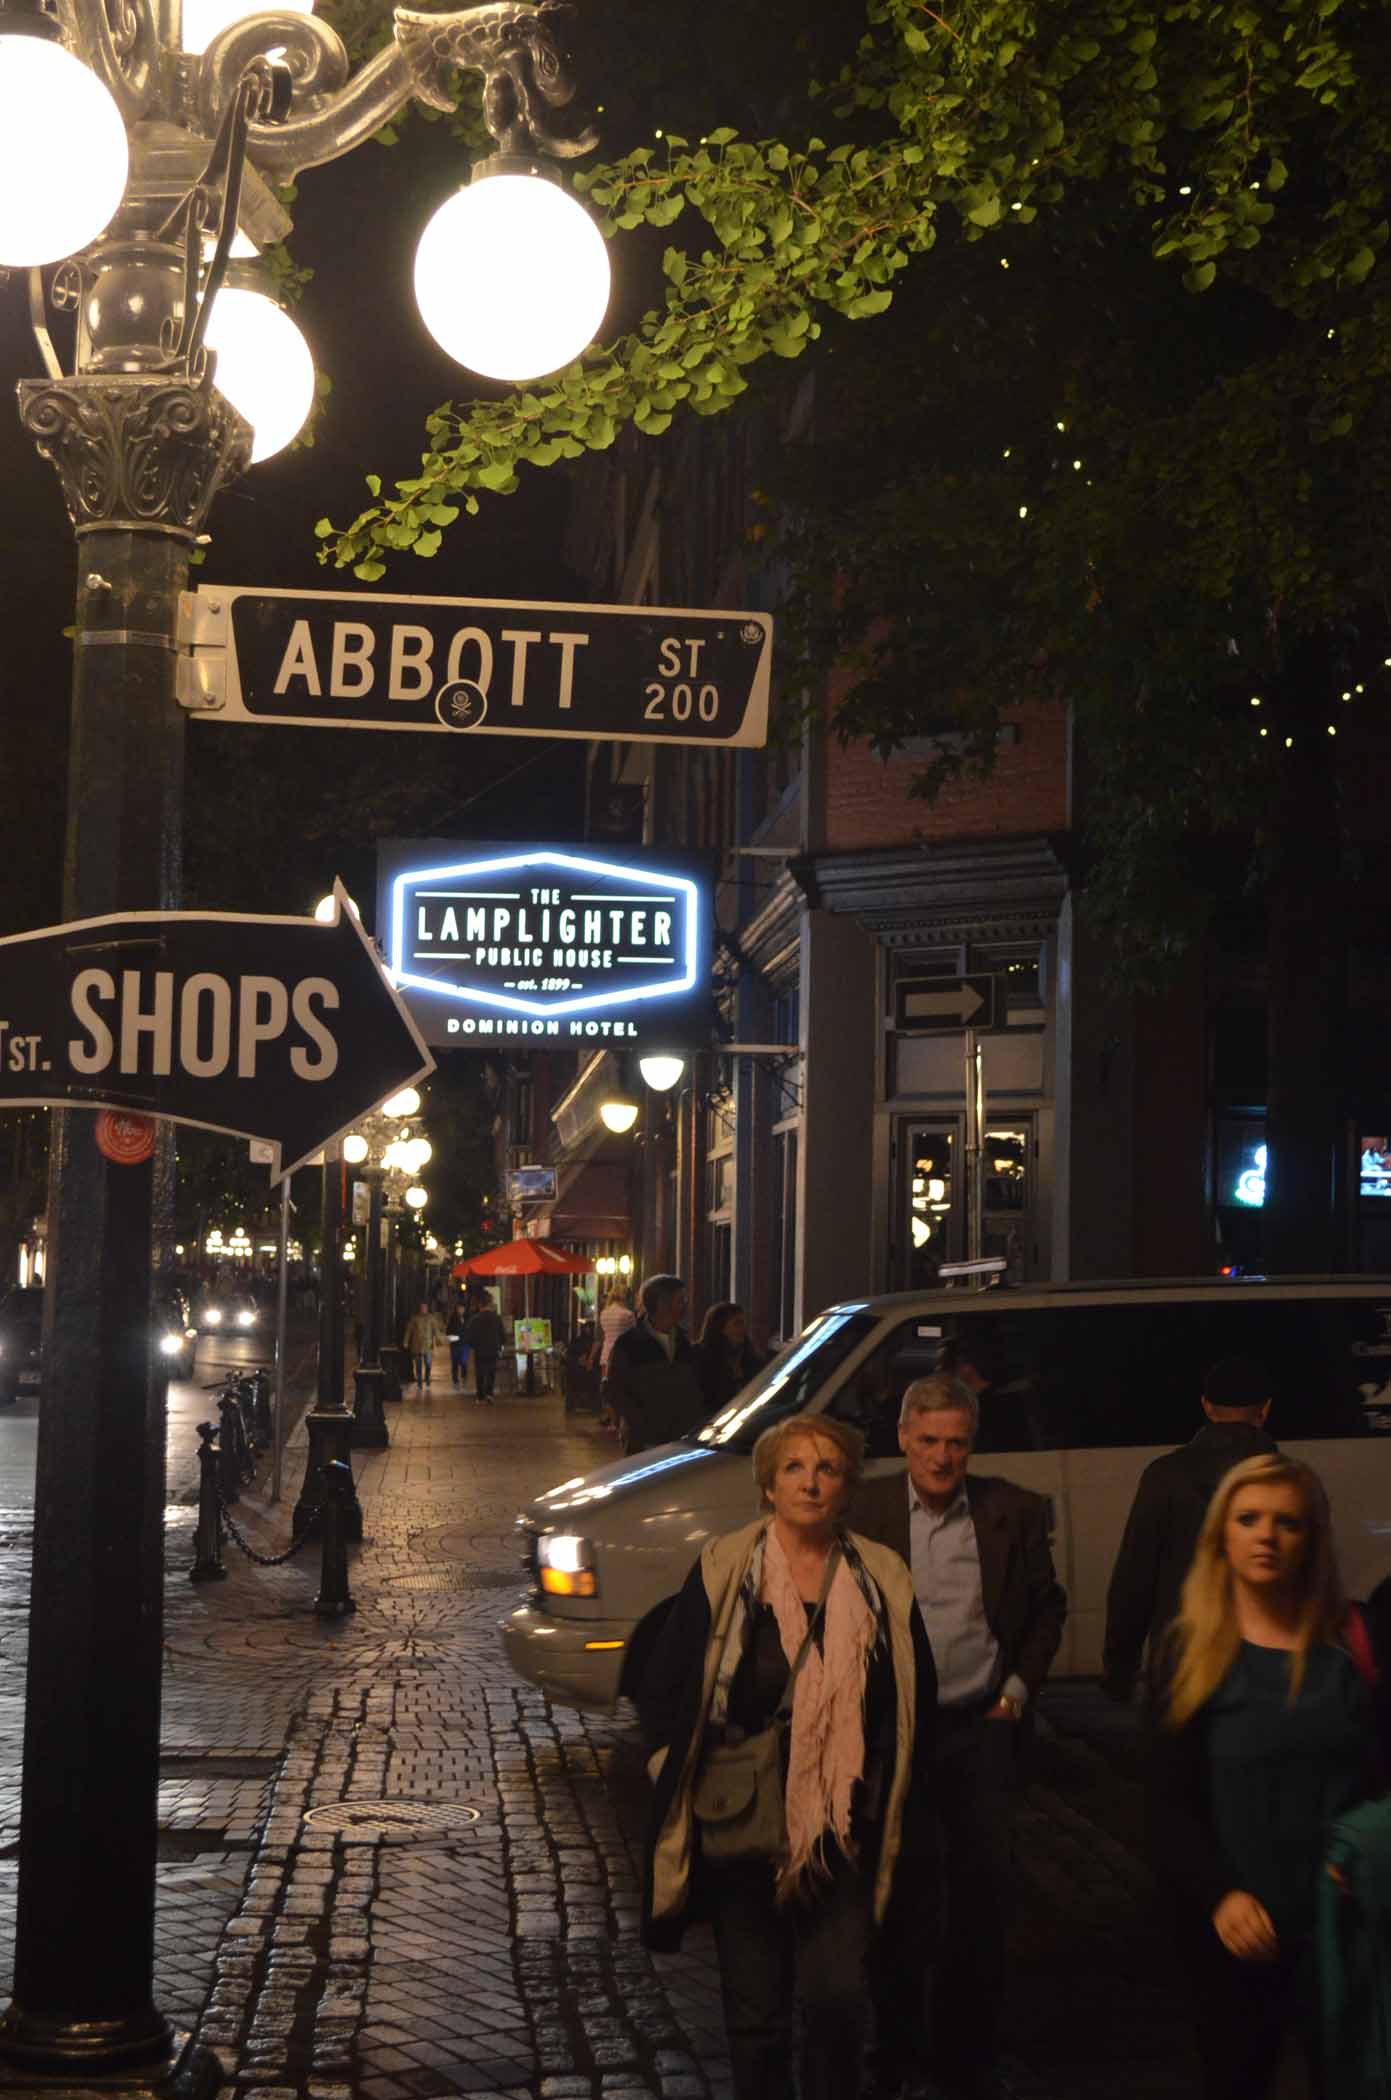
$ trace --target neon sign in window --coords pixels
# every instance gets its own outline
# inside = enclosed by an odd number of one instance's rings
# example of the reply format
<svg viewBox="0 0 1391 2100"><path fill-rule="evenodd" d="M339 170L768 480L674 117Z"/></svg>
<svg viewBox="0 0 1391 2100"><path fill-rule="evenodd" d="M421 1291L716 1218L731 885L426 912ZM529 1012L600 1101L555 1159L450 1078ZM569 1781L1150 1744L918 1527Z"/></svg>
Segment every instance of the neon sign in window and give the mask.
<svg viewBox="0 0 1391 2100"><path fill-rule="evenodd" d="M1260 1207L1264 1205L1266 1194L1266 1174L1269 1148L1263 1144L1252 1149L1249 1163L1237 1176L1232 1193L1232 1200L1246 1207Z"/></svg>

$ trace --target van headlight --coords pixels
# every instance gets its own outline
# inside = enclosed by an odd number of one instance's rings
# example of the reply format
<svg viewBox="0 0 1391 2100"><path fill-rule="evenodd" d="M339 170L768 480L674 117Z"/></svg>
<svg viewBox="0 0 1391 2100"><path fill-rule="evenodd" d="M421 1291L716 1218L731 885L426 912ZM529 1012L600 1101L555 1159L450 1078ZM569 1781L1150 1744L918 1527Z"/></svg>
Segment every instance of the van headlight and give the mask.
<svg viewBox="0 0 1391 2100"><path fill-rule="evenodd" d="M214 1307L206 1310L203 1316L204 1324L210 1326L217 1326L222 1323L223 1315L220 1309Z"/></svg>
<svg viewBox="0 0 1391 2100"><path fill-rule="evenodd" d="M244 1328L250 1327L256 1324L257 1316L256 1312L248 1309L242 1309L236 1316L238 1326Z"/></svg>
<svg viewBox="0 0 1391 2100"><path fill-rule="evenodd" d="M537 1540L537 1556L541 1591L545 1594L566 1597L593 1597L599 1594L593 1543L585 1537L561 1533L544 1533Z"/></svg>
<svg viewBox="0 0 1391 2100"><path fill-rule="evenodd" d="M178 1353L182 1346L180 1337L173 1334L165 1334L160 1338L159 1347L161 1353L167 1356L172 1356Z"/></svg>

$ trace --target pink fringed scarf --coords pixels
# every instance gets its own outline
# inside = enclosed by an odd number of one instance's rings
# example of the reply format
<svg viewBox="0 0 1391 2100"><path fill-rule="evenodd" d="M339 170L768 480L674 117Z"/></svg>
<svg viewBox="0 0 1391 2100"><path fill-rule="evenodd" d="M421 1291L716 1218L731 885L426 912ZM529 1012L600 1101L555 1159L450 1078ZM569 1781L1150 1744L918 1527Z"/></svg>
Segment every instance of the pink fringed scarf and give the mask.
<svg viewBox="0 0 1391 2100"><path fill-rule="evenodd" d="M813 1643L794 1686L789 1762L786 1783L787 1860L779 1875L779 1897L793 1893L807 1870L825 1870L825 1840L832 1837L849 1857L851 1853L850 1822L853 1788L865 1769L864 1700L868 1661L877 1633L875 1614L842 1556L838 1562L824 1608L822 1652ZM809 1618L773 1525L765 1532L761 1594L773 1611L789 1666L795 1661L806 1633Z"/></svg>

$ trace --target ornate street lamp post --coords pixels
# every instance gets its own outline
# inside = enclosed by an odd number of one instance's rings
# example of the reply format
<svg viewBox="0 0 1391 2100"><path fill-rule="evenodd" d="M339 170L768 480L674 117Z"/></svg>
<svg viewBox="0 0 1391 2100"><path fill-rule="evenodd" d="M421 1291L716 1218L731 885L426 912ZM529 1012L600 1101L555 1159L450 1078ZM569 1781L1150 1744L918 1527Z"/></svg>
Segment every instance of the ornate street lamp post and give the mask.
<svg viewBox="0 0 1391 2100"><path fill-rule="evenodd" d="M362 1364L378 1365L385 1332L385 1266L382 1232L385 1203L405 1185L431 1157L430 1141L412 1131L411 1120L419 1113L420 1098L413 1088L383 1104L373 1115L364 1118L344 1142L344 1158L361 1169L369 1189L368 1251L366 1267Z"/></svg>
<svg viewBox="0 0 1391 2100"><path fill-rule="evenodd" d="M449 110L457 68L483 74L485 119L500 150L474 172L475 216L552 220L567 195L537 160L587 151L593 138L553 136L549 126L573 94L556 32L561 9L517 0L436 16L398 10L393 43L353 76L339 37L307 14L260 13L217 31L200 53L183 49L179 0L0 0L0 271L27 271L30 318L45 376L19 383L21 420L59 474L79 545L64 904L67 921L178 905L183 754L178 615L191 551L216 493L265 448L275 412L258 388L267 371L305 360L284 350L233 356L235 271L232 248L265 245L287 230L270 185L349 151L413 98ZM150 1378L148 1331L154 1167L112 1164L98 1151L90 1113L55 1116L49 1240L49 1354L39 1441L14 1993L0 2026L0 2083L54 2076L69 2087L113 2077L135 2087L211 2088L217 2066L182 2047L153 2001L153 1935L162 1632L164 1393ZM478 243L450 250L436 227L416 270L430 325L446 332L430 264L491 322L507 304L504 268L511 263L522 298L555 320L556 282L546 258L493 244L494 276L479 276ZM531 377L576 355L600 322L604 292L592 267L587 304L573 309L574 328L530 350L514 329L501 354L504 377ZM74 325L74 350L66 369L49 330L52 311ZM571 198L581 250L604 245ZM217 342L238 398L218 392ZM244 395L231 373L239 361L255 385ZM101 965L119 971L122 955L108 946Z"/></svg>

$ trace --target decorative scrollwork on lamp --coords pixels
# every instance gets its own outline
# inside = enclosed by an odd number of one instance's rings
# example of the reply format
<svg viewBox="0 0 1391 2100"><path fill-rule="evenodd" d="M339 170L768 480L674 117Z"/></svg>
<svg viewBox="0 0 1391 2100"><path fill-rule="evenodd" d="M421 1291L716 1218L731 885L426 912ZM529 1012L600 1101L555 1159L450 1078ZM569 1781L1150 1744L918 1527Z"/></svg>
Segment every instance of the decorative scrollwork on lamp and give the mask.
<svg viewBox="0 0 1391 2100"><path fill-rule="evenodd" d="M575 93L560 27L572 9L556 0L533 6L500 0L446 15L396 9L394 42L349 78L348 54L334 30L313 16L265 14L232 26L211 41L201 60L196 93L199 120L208 131L215 129L247 64L258 54L281 52L294 80L293 108L287 122L251 125L247 152L259 171L274 181L338 158L374 133L413 98L445 113L458 107L454 76L461 69L485 75L484 115L502 152L571 158L592 150L598 135L591 129L568 135L554 129L549 114L570 105Z"/></svg>
<svg viewBox="0 0 1391 2100"><path fill-rule="evenodd" d="M176 381L157 384L144 374L98 380L20 381L20 416L41 454L58 472L69 513L78 532L122 526L144 531L159 529L190 540L197 534L219 489L244 471L250 457L251 429L229 404L209 386Z"/></svg>
<svg viewBox="0 0 1391 2100"><path fill-rule="evenodd" d="M65 0L59 11L71 45L79 51L109 90L128 129L153 111L159 97L161 85L159 28L155 9L136 0Z"/></svg>

